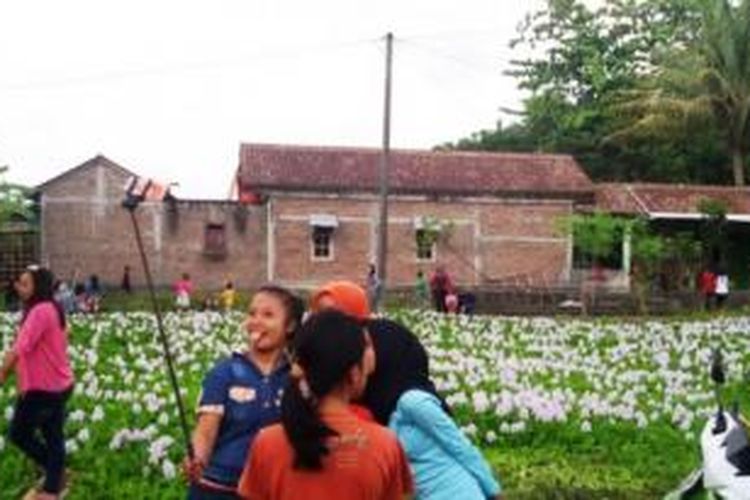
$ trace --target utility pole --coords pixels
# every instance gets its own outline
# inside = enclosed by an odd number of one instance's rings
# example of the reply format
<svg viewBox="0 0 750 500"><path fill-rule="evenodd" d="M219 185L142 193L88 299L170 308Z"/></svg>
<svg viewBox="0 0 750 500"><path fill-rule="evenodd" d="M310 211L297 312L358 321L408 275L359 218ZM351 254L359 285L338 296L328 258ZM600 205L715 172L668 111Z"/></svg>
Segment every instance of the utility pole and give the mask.
<svg viewBox="0 0 750 500"><path fill-rule="evenodd" d="M383 143L380 166L380 210L377 264L377 269L380 286L381 303L386 296L388 236L387 238L388 224L388 175L390 164L390 134L391 88L392 58L393 34L389 32L386 36L386 63L383 131Z"/></svg>

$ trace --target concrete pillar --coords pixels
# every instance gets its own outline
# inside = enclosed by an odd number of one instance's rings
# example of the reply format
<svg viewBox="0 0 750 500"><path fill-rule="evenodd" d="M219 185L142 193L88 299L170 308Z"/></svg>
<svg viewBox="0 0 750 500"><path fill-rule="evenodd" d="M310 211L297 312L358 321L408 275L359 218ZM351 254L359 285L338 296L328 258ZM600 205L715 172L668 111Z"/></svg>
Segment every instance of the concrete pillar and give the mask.
<svg viewBox="0 0 750 500"><path fill-rule="evenodd" d="M631 244L632 236L630 228L626 227L624 231L622 245L622 271L624 275L624 281L625 285L629 290L630 286L631 264L632 257L631 254Z"/></svg>

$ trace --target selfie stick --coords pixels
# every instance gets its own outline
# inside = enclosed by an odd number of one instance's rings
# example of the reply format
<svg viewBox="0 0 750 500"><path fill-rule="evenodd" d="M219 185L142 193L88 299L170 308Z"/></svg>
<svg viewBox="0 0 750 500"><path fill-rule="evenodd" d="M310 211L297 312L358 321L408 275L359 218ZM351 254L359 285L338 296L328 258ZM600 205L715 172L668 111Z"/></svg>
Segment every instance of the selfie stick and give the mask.
<svg viewBox="0 0 750 500"><path fill-rule="evenodd" d="M187 423L186 415L175 372L173 361L163 323L161 311L157 300L149 265L143 244L139 225L135 212L140 203L144 201L147 193L152 185L151 181L147 182L145 187L139 192L135 191L138 179L134 179L129 185L126 192L126 197L122 204L124 208L128 210L132 223L135 237L140 256L153 309L156 319L158 332L167 366L171 384L177 405L181 427L189 459L194 459L194 452Z"/></svg>

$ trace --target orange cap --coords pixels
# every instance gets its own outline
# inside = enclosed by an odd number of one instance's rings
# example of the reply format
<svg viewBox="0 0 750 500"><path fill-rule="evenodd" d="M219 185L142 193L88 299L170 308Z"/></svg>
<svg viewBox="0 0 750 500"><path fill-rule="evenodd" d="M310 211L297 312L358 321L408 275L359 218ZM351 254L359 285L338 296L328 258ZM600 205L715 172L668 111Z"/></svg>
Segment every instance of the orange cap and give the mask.
<svg viewBox="0 0 750 500"><path fill-rule="evenodd" d="M320 302L323 297L329 297L332 301L336 309L344 313L362 320L369 319L371 314L366 294L362 288L353 282L347 281L335 281L327 283L316 291L312 296L310 303L310 307L313 313L320 311Z"/></svg>

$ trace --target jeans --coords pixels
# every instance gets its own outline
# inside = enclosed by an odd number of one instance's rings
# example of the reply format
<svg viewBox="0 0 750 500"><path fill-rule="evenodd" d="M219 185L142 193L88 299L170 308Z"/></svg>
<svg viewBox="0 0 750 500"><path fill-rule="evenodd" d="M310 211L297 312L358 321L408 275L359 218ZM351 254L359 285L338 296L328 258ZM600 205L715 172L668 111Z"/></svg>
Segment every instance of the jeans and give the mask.
<svg viewBox="0 0 750 500"><path fill-rule="evenodd" d="M59 494L63 487L63 478L65 462L65 441L63 429L65 418L65 404L71 393L72 389L61 392L29 391L17 397L13 419L10 426L9 439L41 468L46 472L42 491L51 494Z"/></svg>
<svg viewBox="0 0 750 500"><path fill-rule="evenodd" d="M236 500L240 498L236 493L219 491L215 491L209 488L207 488L199 484L191 484L188 493L187 500Z"/></svg>

